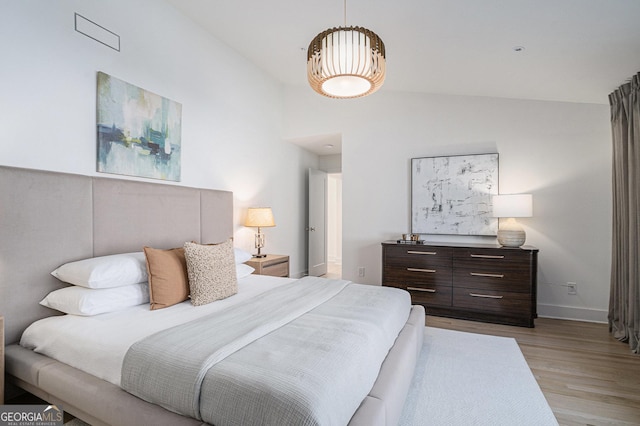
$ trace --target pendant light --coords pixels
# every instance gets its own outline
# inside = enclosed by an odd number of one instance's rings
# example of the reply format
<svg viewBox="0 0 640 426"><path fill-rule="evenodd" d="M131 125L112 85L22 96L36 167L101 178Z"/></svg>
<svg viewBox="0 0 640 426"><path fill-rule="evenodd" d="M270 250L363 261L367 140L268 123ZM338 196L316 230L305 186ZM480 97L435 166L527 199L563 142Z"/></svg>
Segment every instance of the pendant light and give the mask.
<svg viewBox="0 0 640 426"><path fill-rule="evenodd" d="M384 82L386 70L385 47L381 39L372 31L362 27L346 27L346 0L344 0L344 13L345 23L344 27L330 28L317 35L310 43L307 54L307 74L310 85L317 92L325 96L333 98L354 98L368 95L378 90Z"/></svg>

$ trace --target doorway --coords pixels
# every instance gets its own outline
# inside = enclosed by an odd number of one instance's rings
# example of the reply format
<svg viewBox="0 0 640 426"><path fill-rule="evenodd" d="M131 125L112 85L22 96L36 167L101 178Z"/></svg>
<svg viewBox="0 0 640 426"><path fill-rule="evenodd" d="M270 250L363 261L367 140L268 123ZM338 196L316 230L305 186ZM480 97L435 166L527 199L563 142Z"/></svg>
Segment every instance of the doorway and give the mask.
<svg viewBox="0 0 640 426"><path fill-rule="evenodd" d="M307 230L308 234L308 275L313 276L321 276L327 278L340 279L342 275L342 174L338 172L329 173L321 170L309 169L309 193L308 210L309 214Z"/></svg>
<svg viewBox="0 0 640 426"><path fill-rule="evenodd" d="M320 276L332 278L341 278L342 274L342 155L342 135L338 133L296 138L289 141L316 155L319 162L314 168L310 168L307 176L308 192L307 209L308 219L306 227L307 237L307 274L311 276Z"/></svg>
<svg viewBox="0 0 640 426"><path fill-rule="evenodd" d="M338 279L342 277L342 173L328 173L327 188L327 269L326 278L336 278Z"/></svg>
<svg viewBox="0 0 640 426"><path fill-rule="evenodd" d="M311 276L326 276L328 265L328 175L325 171L310 168L308 176L308 223L307 227L308 237L308 274Z"/></svg>

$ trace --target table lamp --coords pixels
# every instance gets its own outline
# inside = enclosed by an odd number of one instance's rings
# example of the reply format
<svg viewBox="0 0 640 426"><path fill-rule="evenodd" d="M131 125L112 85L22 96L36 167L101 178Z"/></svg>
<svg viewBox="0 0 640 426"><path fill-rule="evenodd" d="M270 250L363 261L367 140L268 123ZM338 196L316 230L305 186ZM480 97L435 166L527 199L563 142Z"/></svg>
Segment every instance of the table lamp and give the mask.
<svg viewBox="0 0 640 426"><path fill-rule="evenodd" d="M500 221L499 229L497 235L498 243L506 247L519 247L523 245L526 239L526 235L524 230L520 224L516 222L515 218L520 217L532 217L532 194L510 194L508 195L497 195L492 197L493 209L493 217L506 218L506 221Z"/></svg>
<svg viewBox="0 0 640 426"><path fill-rule="evenodd" d="M253 207L247 209L247 214L244 226L251 227L257 227L258 231L255 235L255 246L257 249L257 254L254 254L253 257L260 258L266 257L266 254L261 254L261 248L263 248L265 244L265 236L261 232L261 227L274 227L275 223L272 211L270 207Z"/></svg>

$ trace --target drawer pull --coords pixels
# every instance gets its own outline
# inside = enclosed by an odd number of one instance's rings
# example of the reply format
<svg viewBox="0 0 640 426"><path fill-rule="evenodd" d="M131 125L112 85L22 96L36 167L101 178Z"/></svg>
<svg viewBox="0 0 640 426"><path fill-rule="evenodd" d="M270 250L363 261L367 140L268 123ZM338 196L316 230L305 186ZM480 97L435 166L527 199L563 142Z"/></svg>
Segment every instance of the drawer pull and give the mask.
<svg viewBox="0 0 640 426"><path fill-rule="evenodd" d="M407 268L407 271L418 272L435 273L436 273L436 270L430 269L412 268Z"/></svg>
<svg viewBox="0 0 640 426"><path fill-rule="evenodd" d="M503 255L490 255L474 254L470 254L471 257L477 258L496 259L504 259L505 256Z"/></svg>
<svg viewBox="0 0 640 426"><path fill-rule="evenodd" d="M473 276L483 277L498 278L504 278L504 274L499 274L483 273L479 273L471 272L470 275Z"/></svg>
<svg viewBox="0 0 640 426"><path fill-rule="evenodd" d="M422 288L411 287L407 287L407 290L417 291L424 292L432 293L436 293L436 289Z"/></svg>
<svg viewBox="0 0 640 426"><path fill-rule="evenodd" d="M438 253L436 252L430 252L418 251L408 250L407 253L408 254L428 255L435 255Z"/></svg>
<svg viewBox="0 0 640 426"><path fill-rule="evenodd" d="M503 297L504 296L488 295L472 293L469 293L470 296L475 297L483 298L498 299L502 299Z"/></svg>

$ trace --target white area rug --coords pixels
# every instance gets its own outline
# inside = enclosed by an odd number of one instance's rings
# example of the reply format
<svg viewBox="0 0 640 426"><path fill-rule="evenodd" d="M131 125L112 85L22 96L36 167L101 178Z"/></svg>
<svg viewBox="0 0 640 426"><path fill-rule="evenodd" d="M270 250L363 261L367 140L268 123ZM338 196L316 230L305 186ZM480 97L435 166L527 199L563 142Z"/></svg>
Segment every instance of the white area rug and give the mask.
<svg viewBox="0 0 640 426"><path fill-rule="evenodd" d="M515 340L510 338L483 335L425 327L425 341L400 422L401 426L452 425L522 426L526 425L541 426L558 424Z"/></svg>

